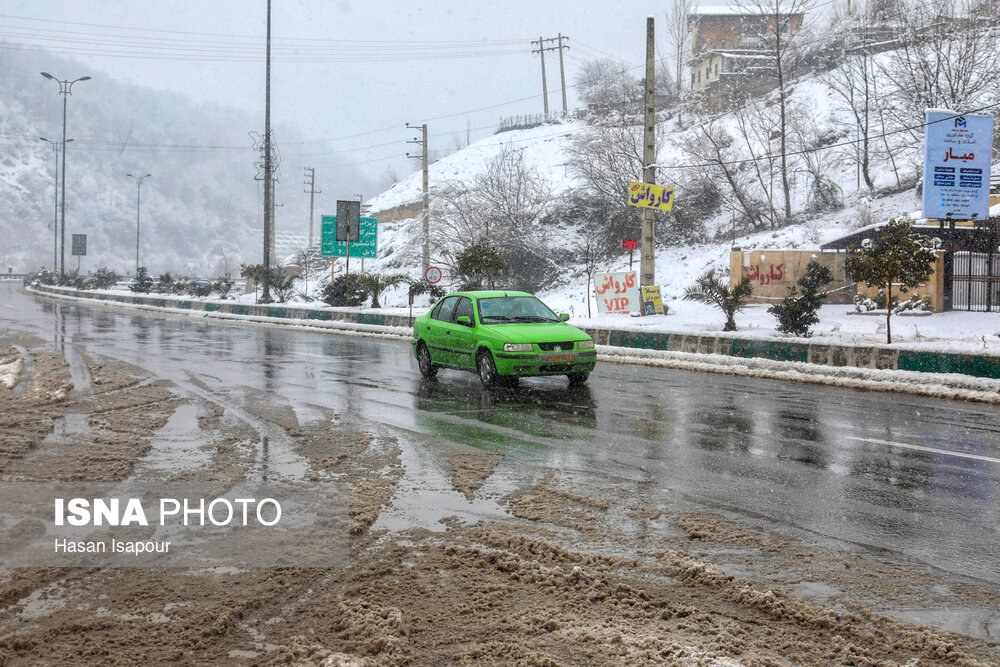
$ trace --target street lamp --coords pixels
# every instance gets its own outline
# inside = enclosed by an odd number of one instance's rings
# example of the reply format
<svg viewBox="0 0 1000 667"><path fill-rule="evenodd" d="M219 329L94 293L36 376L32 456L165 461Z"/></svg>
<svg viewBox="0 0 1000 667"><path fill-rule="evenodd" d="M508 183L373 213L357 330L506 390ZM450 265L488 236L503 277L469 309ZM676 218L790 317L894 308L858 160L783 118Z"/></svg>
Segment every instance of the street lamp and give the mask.
<svg viewBox="0 0 1000 667"><path fill-rule="evenodd" d="M54 205L54 225L53 232L54 248L53 265L52 270L54 275L58 268L58 251L59 229L59 155L61 147L59 142L42 137L38 138L50 144L56 157L55 164ZM73 139L66 139L67 143L73 141Z"/></svg>
<svg viewBox="0 0 1000 667"><path fill-rule="evenodd" d="M135 179L137 187L137 205L136 228L136 270L137 274L140 265L139 254L140 222L141 185L144 179L152 175L149 173L139 176L128 173L124 174L134 179Z"/></svg>
<svg viewBox="0 0 1000 667"><path fill-rule="evenodd" d="M59 267L60 279L64 279L65 275L64 269L65 243L65 202L66 148L66 131L67 99L71 92L72 86L75 82L90 80L90 76L81 77L72 81L58 79L46 72L41 72L42 76L56 82L60 87L60 94L64 97L63 120L62 157L62 183L60 245L60 256Z"/></svg>

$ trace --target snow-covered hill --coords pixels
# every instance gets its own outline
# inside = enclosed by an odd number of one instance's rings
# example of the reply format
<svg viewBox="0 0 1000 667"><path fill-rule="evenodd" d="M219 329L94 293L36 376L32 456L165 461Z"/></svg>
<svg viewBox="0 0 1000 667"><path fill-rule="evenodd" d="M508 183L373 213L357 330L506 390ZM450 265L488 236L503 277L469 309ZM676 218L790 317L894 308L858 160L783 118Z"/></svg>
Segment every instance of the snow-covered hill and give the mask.
<svg viewBox="0 0 1000 667"><path fill-rule="evenodd" d="M667 242L656 251L657 278L667 300L677 299L688 285L708 269L728 272L730 247L779 249L812 248L868 224L901 215L919 216L920 198L912 187L890 195L869 193L844 148L819 152L826 176L839 187L844 207L822 212L801 213L807 206L810 182L801 174L793 175L792 204L802 222L774 229L732 231L734 214L724 205L703 221L708 242L695 245L670 245L670 223L659 225L656 234ZM525 130L504 132L482 140L431 165L428 173L432 198L432 238L435 194L445 187L470 186L502 151L513 148L522 153L526 166L535 170L544 178L553 195L553 201L581 186L569 154L571 144L589 131L585 121L561 121ZM738 118L733 112L712 117L685 115L683 126L675 116L665 115L657 126L663 142L657 158L662 183L686 182L690 174L689 164L700 161L684 150L698 135L702 122L713 122L733 133L738 132ZM793 86L790 105L815 136L844 137L846 112L818 76L805 76ZM385 267L418 275L420 219L414 206L405 210L415 216L380 224L380 260L370 265L375 271ZM542 294L554 305L586 309L583 265L567 260L560 284ZM376 217L382 212L392 213L421 199L421 173L416 172L369 202ZM902 177L912 183L916 181L918 150L911 145L894 156ZM873 172L877 190L887 191L896 185L896 172L879 162ZM624 252L599 270L619 270L629 265L628 253ZM575 230L563 230L567 249L579 243ZM440 248L432 244L432 263L440 259ZM758 155L768 148L757 145Z"/></svg>
<svg viewBox="0 0 1000 667"><path fill-rule="evenodd" d="M227 271L238 273L240 262L259 262L262 252L262 201L250 132L262 130L263 118L230 108L196 104L177 94L152 90L114 80L111 74L89 70L73 60L12 49L0 49L0 212L0 259L4 271L26 272L53 265L53 238L55 154L39 137L61 141L63 107L57 84L38 75L43 70L60 77L90 75L93 79L75 84L68 102L67 135L72 141L67 152L66 267L75 270L77 262L70 252L70 234L88 234L87 256L80 263L83 273L105 266L121 272L134 270L136 247L136 183L125 173L152 174L141 186L140 260L154 275L167 272L216 276ZM286 157L276 189L278 231L308 232L309 196L301 193L301 164ZM277 148L301 139L295 128L275 128ZM358 191L353 182L339 188L332 174L323 174L322 184L328 192Z"/></svg>

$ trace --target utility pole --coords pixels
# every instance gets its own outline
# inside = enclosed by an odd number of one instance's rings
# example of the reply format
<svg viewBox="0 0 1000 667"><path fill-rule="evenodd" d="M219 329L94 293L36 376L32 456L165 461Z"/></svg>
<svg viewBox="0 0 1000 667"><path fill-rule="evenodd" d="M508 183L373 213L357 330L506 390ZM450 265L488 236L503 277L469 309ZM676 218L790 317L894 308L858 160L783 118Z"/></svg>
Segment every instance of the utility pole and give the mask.
<svg viewBox="0 0 1000 667"><path fill-rule="evenodd" d="M263 264L264 284L260 303L271 303L270 286L271 258L273 234L272 179L271 137L270 120L270 84L271 0L267 0L266 53L265 113L264 150L264 213Z"/></svg>
<svg viewBox="0 0 1000 667"><path fill-rule="evenodd" d="M643 183L655 184L655 125L654 102L655 85L654 60L654 19L650 15L647 19L646 30L646 69L644 98L645 120L643 160ZM643 208L642 232L641 237L640 286L655 286L654 225L654 210L647 208Z"/></svg>
<svg viewBox="0 0 1000 667"><path fill-rule="evenodd" d="M422 270L425 274L429 266L429 170L428 147L428 132L426 123L419 126L407 124L406 128L421 129L422 135L421 140L411 140L406 143L422 144L422 154L419 156L406 153L407 158L422 158L422 188L423 196L422 219L422 234L423 238L422 253Z"/></svg>
<svg viewBox="0 0 1000 667"><path fill-rule="evenodd" d="M568 110L565 75L563 49L569 49L568 45L564 47L563 42L564 39L568 41L568 37L564 36L559 33L557 37L559 55L560 73L562 96L562 104L564 116L568 114Z"/></svg>
<svg viewBox="0 0 1000 667"><path fill-rule="evenodd" d="M546 73L544 59L544 51L545 51L543 38L541 36L537 42L533 41L530 43L533 45L537 43L539 47L537 50L532 50L532 53L540 53L543 92L544 110L545 119L547 120L549 115L549 109L547 93L547 88Z"/></svg>
<svg viewBox="0 0 1000 667"><path fill-rule="evenodd" d="M140 243L140 217L141 195L141 185L146 178L151 177L150 173L143 175L135 175L131 173L126 173L125 175L134 179L137 186L136 242L136 274L140 265L140 255L139 251Z"/></svg>
<svg viewBox="0 0 1000 667"><path fill-rule="evenodd" d="M315 194L323 192L315 189L315 168L309 167L305 169L307 180L303 182L310 188L304 191L310 194L309 230L309 237L308 246L310 250L313 246L313 232L314 198Z"/></svg>
<svg viewBox="0 0 1000 667"><path fill-rule="evenodd" d="M549 118L549 110L547 90L547 82L544 55L544 51L559 51L560 73L562 92L562 96L563 114L568 113L568 108L566 95L565 74L563 54L563 49L568 49L569 45L562 45L564 40L568 41L569 37L563 36L560 32L556 38L544 38L540 36L539 40L530 42L532 46L538 44L538 49L533 49L532 53L539 53L541 60L544 112L546 120ZM545 46L546 41L547 43L557 42L556 46Z"/></svg>

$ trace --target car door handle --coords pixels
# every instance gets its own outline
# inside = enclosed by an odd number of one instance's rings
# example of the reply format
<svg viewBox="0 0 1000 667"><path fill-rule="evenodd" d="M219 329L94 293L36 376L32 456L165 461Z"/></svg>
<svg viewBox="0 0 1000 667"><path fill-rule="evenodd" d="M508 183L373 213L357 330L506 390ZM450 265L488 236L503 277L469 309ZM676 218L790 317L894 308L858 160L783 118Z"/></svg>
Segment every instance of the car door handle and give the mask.
<svg viewBox="0 0 1000 667"><path fill-rule="evenodd" d="M446 335L451 335L452 331L451 330L447 330L446 333Z"/></svg>

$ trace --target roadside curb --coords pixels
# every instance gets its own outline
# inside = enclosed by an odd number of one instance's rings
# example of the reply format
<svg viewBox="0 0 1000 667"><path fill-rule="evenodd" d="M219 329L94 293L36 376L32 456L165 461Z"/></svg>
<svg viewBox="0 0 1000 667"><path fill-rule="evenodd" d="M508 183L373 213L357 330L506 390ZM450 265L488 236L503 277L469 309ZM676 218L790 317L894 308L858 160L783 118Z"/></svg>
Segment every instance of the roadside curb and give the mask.
<svg viewBox="0 0 1000 667"><path fill-rule="evenodd" d="M646 351L657 351L716 357L732 357L732 361L753 359L796 363L797 367L826 366L826 372L835 373L840 369L867 369L875 371L908 371L924 374L944 374L970 376L976 378L1000 379L1000 357L900 349L882 345L841 345L742 338L737 334L715 335L635 331L582 327L598 345ZM107 294L46 285L24 288L31 292L57 297L88 300L186 314L201 314L206 317L277 324L281 320L293 320L320 329L364 332L371 335L383 333L393 337L409 337L410 322L407 316L277 305L256 305L215 301L203 301L180 298Z"/></svg>

